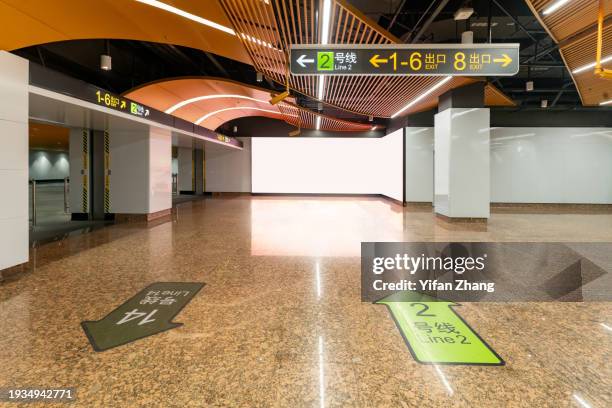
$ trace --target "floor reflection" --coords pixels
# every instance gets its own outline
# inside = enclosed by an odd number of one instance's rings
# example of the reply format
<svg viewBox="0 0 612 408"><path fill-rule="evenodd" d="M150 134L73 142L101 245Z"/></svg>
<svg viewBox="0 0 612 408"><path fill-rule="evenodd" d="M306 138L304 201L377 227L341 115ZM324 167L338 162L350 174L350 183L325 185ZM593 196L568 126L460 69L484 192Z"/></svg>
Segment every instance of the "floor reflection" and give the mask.
<svg viewBox="0 0 612 408"><path fill-rule="evenodd" d="M262 198L251 200L251 254L257 256L336 256L341 257L360 256L361 242L380 241L403 241L403 216L400 206L379 198L373 199L335 198L331 197L314 199Z"/></svg>

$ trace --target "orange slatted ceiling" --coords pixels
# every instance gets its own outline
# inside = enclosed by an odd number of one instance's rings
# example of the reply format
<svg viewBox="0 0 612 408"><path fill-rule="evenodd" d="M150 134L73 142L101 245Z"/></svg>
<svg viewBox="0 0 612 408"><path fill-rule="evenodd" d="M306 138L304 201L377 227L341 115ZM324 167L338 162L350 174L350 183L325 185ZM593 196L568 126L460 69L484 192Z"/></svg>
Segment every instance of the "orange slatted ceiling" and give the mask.
<svg viewBox="0 0 612 408"><path fill-rule="evenodd" d="M535 10L539 13L540 17L545 21L547 28L556 41L561 41L590 26L597 20L598 0L571 0L555 11L545 16L541 13L558 0L531 0L530 2ZM607 0L608 6L612 5L612 0Z"/></svg>
<svg viewBox="0 0 612 408"><path fill-rule="evenodd" d="M288 72L288 51L291 44L315 44L320 42L315 17L317 1L309 0L220 0L254 62L256 68L270 78L279 83L286 84ZM323 101L335 106L355 113L380 117L389 117L441 80L441 77L401 76L326 76ZM398 39L377 26L341 0L332 0L331 18L329 44L386 44L399 43ZM293 90L317 99L317 90L318 76L289 76L289 85ZM433 99L437 104L437 96L448 90L464 82L466 78L455 78L429 97L402 113L403 115L420 110L425 105L430 106Z"/></svg>
<svg viewBox="0 0 612 408"><path fill-rule="evenodd" d="M316 113L290 103L281 102L277 105L279 110L283 115L283 120L288 123L300 128L312 129L316 128L317 117L321 117L319 129L327 131L343 132L366 131L370 130L372 126L368 124L363 124L347 121Z"/></svg>
<svg viewBox="0 0 612 408"><path fill-rule="evenodd" d="M484 102L485 106L516 106L516 103L512 99L502 92L492 84L486 84L484 91Z"/></svg>
<svg viewBox="0 0 612 408"><path fill-rule="evenodd" d="M557 0L527 0L529 6L545 28L559 45L561 55L572 76L584 105L595 106L612 98L612 80L601 78L595 75L592 68L578 73L571 72L595 61L596 47L596 26L599 0L573 0L565 4L555 11L547 15L541 13ZM602 59L612 55L612 24L610 20L612 13L612 0L605 0L605 19L603 36ZM606 68L612 68L612 61L602 65Z"/></svg>

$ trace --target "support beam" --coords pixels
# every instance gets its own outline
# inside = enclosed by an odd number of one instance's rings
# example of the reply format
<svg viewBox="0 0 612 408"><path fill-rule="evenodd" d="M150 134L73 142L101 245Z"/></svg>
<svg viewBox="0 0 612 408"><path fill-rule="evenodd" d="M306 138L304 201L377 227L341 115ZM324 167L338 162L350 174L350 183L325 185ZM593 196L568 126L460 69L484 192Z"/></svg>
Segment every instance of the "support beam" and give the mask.
<svg viewBox="0 0 612 408"><path fill-rule="evenodd" d="M388 30L389 32L394 25L397 19L407 0L402 0L402 1L398 7L397 8L387 28L387 32Z"/></svg>
<svg viewBox="0 0 612 408"><path fill-rule="evenodd" d="M510 13L496 0L492 0L495 5L514 22L516 26L520 28L532 41L536 42L537 40L531 33L528 29L519 22L517 18Z"/></svg>
<svg viewBox="0 0 612 408"><path fill-rule="evenodd" d="M573 85L573 82L569 82L565 84L564 84L562 88L560 89L555 97L552 102L550 106L551 107L557 106L556 105L557 103L561 97L563 93L567 91L567 87L568 88ZM576 91L575 89L574 92Z"/></svg>
<svg viewBox="0 0 612 408"><path fill-rule="evenodd" d="M441 0L437 7L430 16L425 22L419 31L411 41L413 44L417 42L424 33L439 14L446 6L450 0Z"/></svg>
<svg viewBox="0 0 612 408"><path fill-rule="evenodd" d="M525 60L520 63L523 64L531 62L536 60L537 59L549 54L554 51L558 49L557 43L552 45L544 49L539 52L537 52L533 55L529 57Z"/></svg>

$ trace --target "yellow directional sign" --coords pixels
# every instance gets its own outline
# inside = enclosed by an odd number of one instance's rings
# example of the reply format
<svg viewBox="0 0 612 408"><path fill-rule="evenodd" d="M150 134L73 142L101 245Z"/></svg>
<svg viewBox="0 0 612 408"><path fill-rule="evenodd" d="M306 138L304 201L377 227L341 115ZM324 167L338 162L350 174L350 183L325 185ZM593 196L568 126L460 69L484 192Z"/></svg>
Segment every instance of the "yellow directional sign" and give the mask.
<svg viewBox="0 0 612 408"><path fill-rule="evenodd" d="M376 54L370 59L370 63L375 67L377 68L381 66L378 64L387 63L388 61L388 59L381 59L378 54Z"/></svg>
<svg viewBox="0 0 612 408"><path fill-rule="evenodd" d="M506 67L514 60L511 58L506 54L502 54L503 58L498 58L494 59L494 62L497 63L502 63L502 67Z"/></svg>
<svg viewBox="0 0 612 408"><path fill-rule="evenodd" d="M295 75L392 75L451 76L455 75L470 76L513 76L519 71L519 44L427 44L351 45L291 45L290 65L291 73Z"/></svg>

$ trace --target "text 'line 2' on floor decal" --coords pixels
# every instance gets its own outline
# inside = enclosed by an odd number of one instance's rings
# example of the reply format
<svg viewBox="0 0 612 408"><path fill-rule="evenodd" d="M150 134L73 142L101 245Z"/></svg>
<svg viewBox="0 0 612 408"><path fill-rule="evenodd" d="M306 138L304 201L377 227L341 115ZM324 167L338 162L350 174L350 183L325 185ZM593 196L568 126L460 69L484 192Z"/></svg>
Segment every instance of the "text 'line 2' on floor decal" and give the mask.
<svg viewBox="0 0 612 408"><path fill-rule="evenodd" d="M459 305L453 302L439 301L426 295L415 292L398 292L375 302L387 306L413 357L416 361L423 364L486 365L500 366L505 364L504 360L457 314L453 307Z"/></svg>

